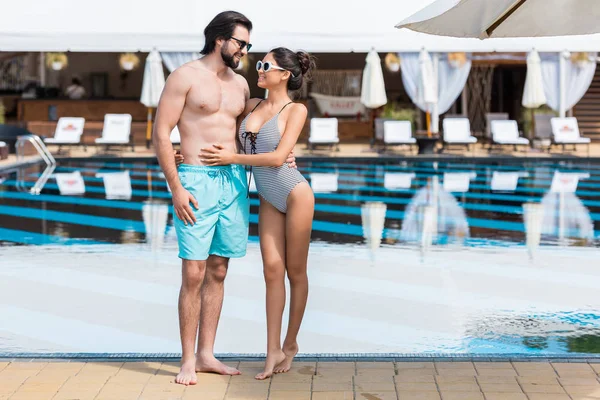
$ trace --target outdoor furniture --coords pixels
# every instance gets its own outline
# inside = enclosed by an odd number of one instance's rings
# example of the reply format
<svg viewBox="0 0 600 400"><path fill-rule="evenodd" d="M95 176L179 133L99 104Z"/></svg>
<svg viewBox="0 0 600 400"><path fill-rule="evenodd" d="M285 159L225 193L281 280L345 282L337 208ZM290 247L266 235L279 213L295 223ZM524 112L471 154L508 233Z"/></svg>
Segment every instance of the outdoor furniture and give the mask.
<svg viewBox="0 0 600 400"><path fill-rule="evenodd" d="M384 129L383 146L383 151L386 151L388 145L407 145L409 148L417 143L416 139L412 135L411 121L399 121L385 121L383 124Z"/></svg>
<svg viewBox="0 0 600 400"><path fill-rule="evenodd" d="M469 145L477 143L477 138L472 135L468 118L461 117L463 118L445 118L443 121L443 148L442 150L451 145L455 145L466 146L468 151L470 149Z"/></svg>
<svg viewBox="0 0 600 400"><path fill-rule="evenodd" d="M496 146L513 146L516 151L519 145L529 146L529 140L520 136L518 128L517 122L513 120L491 120L492 142L489 148L489 152Z"/></svg>
<svg viewBox="0 0 600 400"><path fill-rule="evenodd" d="M8 144L0 140L0 160L3 160L8 158L9 150Z"/></svg>
<svg viewBox="0 0 600 400"><path fill-rule="evenodd" d="M338 188L338 179L339 175L336 171L336 173L310 173L310 184L312 188L314 193L330 193L337 192Z"/></svg>
<svg viewBox="0 0 600 400"><path fill-rule="evenodd" d="M417 143L418 149L418 154L435 154L436 150L436 145L439 141L439 137L437 134L433 134L430 136L427 135L426 131L417 131L417 135L415 135L415 139Z"/></svg>
<svg viewBox="0 0 600 400"><path fill-rule="evenodd" d="M588 158L589 156L590 138L582 137L579 130L577 119L573 117L568 117L566 118L551 118L551 124L553 137L552 138L552 144L557 145L562 145L564 152L566 144L572 144L575 150L577 144L583 144L587 145Z"/></svg>
<svg viewBox="0 0 600 400"><path fill-rule="evenodd" d="M132 151L135 151L134 145L131 142L130 136L132 117L130 114L105 114L104 123L102 133L102 137L95 140L96 145L104 145L106 150L108 150L110 146L131 145Z"/></svg>
<svg viewBox="0 0 600 400"><path fill-rule="evenodd" d="M104 173L95 174L97 178L102 178L104 183L105 193L106 199L111 199L130 200L132 196L132 189L129 171L125 171Z"/></svg>
<svg viewBox="0 0 600 400"><path fill-rule="evenodd" d="M308 147L311 151L318 145L327 145L339 151L338 122L338 118L311 118L310 123L310 129L308 141Z"/></svg>
<svg viewBox="0 0 600 400"><path fill-rule="evenodd" d="M378 142L382 143L384 139L384 122L389 121L395 121L394 119L390 118L375 118L375 127L374 142Z"/></svg>
<svg viewBox="0 0 600 400"><path fill-rule="evenodd" d="M491 124L492 126L492 121L501 120L508 120L509 118L509 114L507 113L486 113L486 124L485 137L485 141L491 146L493 142Z"/></svg>
<svg viewBox="0 0 600 400"><path fill-rule="evenodd" d="M249 191L255 193L257 192L256 184L253 175L252 177L252 172L248 171L246 173L247 177L247 181L250 182L249 187Z"/></svg>
<svg viewBox="0 0 600 400"><path fill-rule="evenodd" d="M534 128L534 138L533 142L538 144L539 148L546 148L549 152L552 144L552 131L551 120L555 116L551 114L534 114L534 120L533 118Z"/></svg>
<svg viewBox="0 0 600 400"><path fill-rule="evenodd" d="M85 123L85 119L81 117L61 117L58 121L55 131L54 137L50 138L45 138L44 141L47 144L59 145L59 153L63 146L76 146L83 145L85 151L87 151L87 146L81 143L81 137L83 133Z"/></svg>

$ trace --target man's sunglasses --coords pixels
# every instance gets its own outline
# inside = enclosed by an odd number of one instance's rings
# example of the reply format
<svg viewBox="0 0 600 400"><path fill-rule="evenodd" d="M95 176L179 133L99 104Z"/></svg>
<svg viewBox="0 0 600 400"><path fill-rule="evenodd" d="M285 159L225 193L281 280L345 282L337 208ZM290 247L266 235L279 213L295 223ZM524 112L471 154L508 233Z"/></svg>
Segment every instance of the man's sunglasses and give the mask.
<svg viewBox="0 0 600 400"><path fill-rule="evenodd" d="M246 48L248 52L249 52L252 47L252 44L246 42L233 37L230 38L234 40L239 44L240 50L243 50L245 48Z"/></svg>
<svg viewBox="0 0 600 400"><path fill-rule="evenodd" d="M259 60L256 65L256 70L259 71L262 69L265 73L271 70L271 69L275 69L283 71L287 71L291 73L292 72L278 66L274 65L270 62L263 62ZM294 76L293 73L292 76Z"/></svg>

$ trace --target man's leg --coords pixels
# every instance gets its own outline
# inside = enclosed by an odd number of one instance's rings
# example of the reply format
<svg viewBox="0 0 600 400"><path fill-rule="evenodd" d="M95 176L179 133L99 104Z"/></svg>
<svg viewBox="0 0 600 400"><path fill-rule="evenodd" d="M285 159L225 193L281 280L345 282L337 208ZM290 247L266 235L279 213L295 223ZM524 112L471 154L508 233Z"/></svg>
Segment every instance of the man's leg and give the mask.
<svg viewBox="0 0 600 400"><path fill-rule="evenodd" d="M181 369L176 378L176 383L187 385L191 385L196 384L197 380L195 368L196 359L194 351L201 307L201 290L203 282L205 279L206 265L206 261L193 261L184 259L182 262L182 283L179 296L179 301L178 306L182 352Z"/></svg>
<svg viewBox="0 0 600 400"><path fill-rule="evenodd" d="M217 360L214 356L214 344L218 325L222 308L224 293L224 282L227 272L229 259L212 255L207 260L205 277L201 292L201 303L199 333L196 366L196 371L201 372L214 372L225 375L239 375L240 373L236 368L229 367Z"/></svg>

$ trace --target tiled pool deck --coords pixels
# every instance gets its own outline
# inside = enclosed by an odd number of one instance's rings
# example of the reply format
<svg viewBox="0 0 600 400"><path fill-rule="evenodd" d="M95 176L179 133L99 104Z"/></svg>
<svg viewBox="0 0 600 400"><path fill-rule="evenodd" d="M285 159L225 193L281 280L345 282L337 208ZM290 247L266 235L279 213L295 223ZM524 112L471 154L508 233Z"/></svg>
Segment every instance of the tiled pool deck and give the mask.
<svg viewBox="0 0 600 400"><path fill-rule="evenodd" d="M171 399L230 400L234 399L337 400L365 399L370 400L404 399L425 400L579 400L600 399L600 359L542 360L493 362L477 361L388 361L384 362L312 360L296 362L289 373L277 375L267 381L256 381L253 376L261 370L262 362L228 360L227 364L239 368L243 375L233 377L198 373L198 385L185 387L174 383L174 378L178 370L178 363L171 361L102 361L23 359L0 359L0 399L18 400L23 399L85 400L146 399L150 400Z"/></svg>

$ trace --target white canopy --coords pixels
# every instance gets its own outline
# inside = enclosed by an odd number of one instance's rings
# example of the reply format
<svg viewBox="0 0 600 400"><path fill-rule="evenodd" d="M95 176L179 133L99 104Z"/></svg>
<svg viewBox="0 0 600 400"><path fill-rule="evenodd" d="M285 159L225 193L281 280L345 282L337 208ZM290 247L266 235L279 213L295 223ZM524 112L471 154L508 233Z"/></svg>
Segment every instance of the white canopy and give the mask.
<svg viewBox="0 0 600 400"><path fill-rule="evenodd" d="M108 52L141 51L148 52L154 48L161 52L198 51L203 45L203 29L216 14L227 9L240 11L250 18L254 24L251 41L254 45L252 51L265 52L280 45L312 52L369 52L373 47L379 52L417 52L424 48L431 52L463 51L467 52L512 51L529 51L534 48L541 52L568 50L575 51L596 51L600 46L600 35L528 39L492 39L484 41L476 39L459 39L422 34L408 30L395 28L396 23L428 5L430 0L400 0L393 2L382 0L355 3L349 8L347 1L337 0L324 1L306 0L300 4L283 3L277 7L266 7L263 3L244 0L230 0L226 2L216 2L192 0L171 0L167 3L154 5L144 0L105 0L98 2L75 0L56 0L45 2L37 0L6 1L2 9L3 20L0 26L0 51L99 51Z"/></svg>

